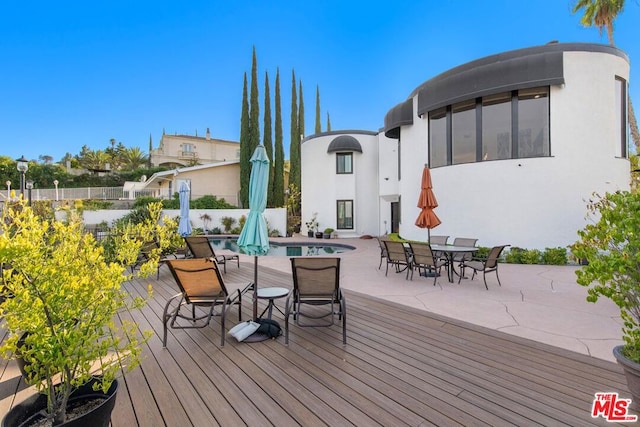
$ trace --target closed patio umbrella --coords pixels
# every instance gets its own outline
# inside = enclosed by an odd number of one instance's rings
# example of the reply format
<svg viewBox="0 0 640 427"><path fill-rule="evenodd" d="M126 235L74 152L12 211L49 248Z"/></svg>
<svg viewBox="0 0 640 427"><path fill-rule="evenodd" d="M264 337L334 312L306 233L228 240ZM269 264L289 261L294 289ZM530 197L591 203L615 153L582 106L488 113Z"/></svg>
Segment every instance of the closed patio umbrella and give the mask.
<svg viewBox="0 0 640 427"><path fill-rule="evenodd" d="M270 162L267 156L266 151L263 145L259 145L255 150L250 160L252 166L249 187L249 212L247 219L237 242L240 249L243 253L250 255L254 255L254 287L253 310L253 319L257 318L258 262L258 256L266 254L269 248L269 243L267 225L263 214L267 203L267 191L269 179L269 166Z"/></svg>
<svg viewBox="0 0 640 427"><path fill-rule="evenodd" d="M189 217L189 196L190 190L186 182L182 182L179 191L180 213L180 217L178 229L178 234L183 237L189 236L191 234L192 230Z"/></svg>
<svg viewBox="0 0 640 427"><path fill-rule="evenodd" d="M433 210L438 206L437 200L432 190L432 183L430 171L426 164L425 165L422 175L421 185L421 189L417 205L421 210L414 224L420 228L426 228L428 231L428 236L430 239L430 230L441 224L441 220L437 216Z"/></svg>

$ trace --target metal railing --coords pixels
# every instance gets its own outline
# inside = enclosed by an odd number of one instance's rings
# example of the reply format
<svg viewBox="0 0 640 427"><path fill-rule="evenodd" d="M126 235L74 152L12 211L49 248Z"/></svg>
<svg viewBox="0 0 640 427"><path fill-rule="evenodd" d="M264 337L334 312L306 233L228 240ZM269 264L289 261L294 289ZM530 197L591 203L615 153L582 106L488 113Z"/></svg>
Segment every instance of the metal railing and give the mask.
<svg viewBox="0 0 640 427"><path fill-rule="evenodd" d="M134 200L140 197L146 196L164 199L171 199L174 195L169 193L169 189L163 189L162 191L147 189L125 191L123 187L86 187L82 188L31 189L31 198L33 201L46 200L56 201L89 199L110 201L115 200ZM238 199L236 195L213 195L218 199L222 199L231 204L237 206ZM0 190L0 201L6 201L10 199L10 192ZM191 199L196 199L205 195L198 195L192 194ZM24 198L28 199L28 190L25 189ZM14 192L18 198L21 196L19 190Z"/></svg>

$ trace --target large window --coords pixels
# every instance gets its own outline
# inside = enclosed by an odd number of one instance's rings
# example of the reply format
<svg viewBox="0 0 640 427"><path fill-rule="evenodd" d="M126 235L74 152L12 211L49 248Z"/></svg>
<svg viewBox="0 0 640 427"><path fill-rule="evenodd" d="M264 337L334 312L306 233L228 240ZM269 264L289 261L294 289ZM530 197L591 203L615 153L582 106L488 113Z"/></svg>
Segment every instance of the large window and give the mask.
<svg viewBox="0 0 640 427"><path fill-rule="evenodd" d="M452 151L453 159L453 164L467 163L476 161L476 105L475 100L459 103L452 106L452 142L453 146Z"/></svg>
<svg viewBox="0 0 640 427"><path fill-rule="evenodd" d="M511 93L508 92L495 95L484 97L482 101L482 161L488 160L511 159L511 131L512 127L511 112Z"/></svg>
<svg viewBox="0 0 640 427"><path fill-rule="evenodd" d="M435 167L480 161L550 156L549 105L549 86L501 93L442 107L429 113L429 166Z"/></svg>
<svg viewBox="0 0 640 427"><path fill-rule="evenodd" d="M353 229L354 226L353 221L353 200L337 200L337 229Z"/></svg>
<svg viewBox="0 0 640 427"><path fill-rule="evenodd" d="M429 113L429 145L430 157L429 166L432 167L443 166L448 164L447 155L447 108L442 108Z"/></svg>
<svg viewBox="0 0 640 427"><path fill-rule="evenodd" d="M518 91L517 113L518 121L518 139L517 143L518 149L518 158L536 157L549 156L550 152L549 143L549 127L548 88L538 88Z"/></svg>
<svg viewBox="0 0 640 427"><path fill-rule="evenodd" d="M336 173L339 174L353 174L353 153L336 153L337 166Z"/></svg>
<svg viewBox="0 0 640 427"><path fill-rule="evenodd" d="M616 115L616 133L618 142L616 145L616 156L620 157L627 158L628 154L628 111L627 88L627 84L625 80L619 77L616 77L615 82L615 99L616 105L615 109Z"/></svg>

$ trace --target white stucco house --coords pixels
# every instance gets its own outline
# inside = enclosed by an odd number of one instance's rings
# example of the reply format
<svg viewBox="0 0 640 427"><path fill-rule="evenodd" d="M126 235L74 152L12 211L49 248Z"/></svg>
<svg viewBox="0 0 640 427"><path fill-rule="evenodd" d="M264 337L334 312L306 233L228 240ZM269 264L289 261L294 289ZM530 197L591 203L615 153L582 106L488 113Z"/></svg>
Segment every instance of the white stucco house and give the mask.
<svg viewBox="0 0 640 427"><path fill-rule="evenodd" d="M527 248L565 247L577 240L577 231L585 225L586 202L593 194L630 189L630 164L628 158L629 134L627 121L629 60L624 52L612 46L581 43L552 43L493 55L453 68L422 83L400 104L390 109L384 118L384 127L377 131L333 131L308 136L301 145L302 175L302 224L316 212L321 229L333 227L339 236L381 235L393 231L408 239L427 240L427 231L414 225L419 212L417 204L424 165L430 166L434 192L439 203L435 211L442 222L431 234L478 238L481 246L505 244Z"/></svg>

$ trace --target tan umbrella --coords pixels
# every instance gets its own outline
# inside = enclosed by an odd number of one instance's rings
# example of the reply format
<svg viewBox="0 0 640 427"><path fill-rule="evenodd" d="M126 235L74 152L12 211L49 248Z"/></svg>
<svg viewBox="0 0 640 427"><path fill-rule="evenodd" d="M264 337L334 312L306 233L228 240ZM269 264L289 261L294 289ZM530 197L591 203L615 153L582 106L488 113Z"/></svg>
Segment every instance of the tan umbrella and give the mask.
<svg viewBox="0 0 640 427"><path fill-rule="evenodd" d="M432 190L432 182L429 168L425 165L422 176L420 196L417 205L421 210L415 222L415 225L421 228L425 228L429 230L441 224L441 222L433 210L438 206L436 198Z"/></svg>

